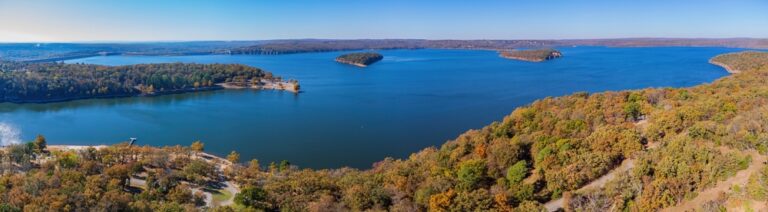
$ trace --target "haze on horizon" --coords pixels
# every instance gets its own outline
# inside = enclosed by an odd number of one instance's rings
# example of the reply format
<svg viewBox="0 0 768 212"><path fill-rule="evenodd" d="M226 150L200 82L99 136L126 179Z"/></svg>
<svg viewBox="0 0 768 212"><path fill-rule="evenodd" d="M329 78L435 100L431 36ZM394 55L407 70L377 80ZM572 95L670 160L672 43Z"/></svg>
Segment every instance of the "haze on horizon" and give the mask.
<svg viewBox="0 0 768 212"><path fill-rule="evenodd" d="M454 0L428 1L391 0L385 1L350 1L336 0L314 1L305 0L289 1L265 1L230 0L220 1L190 0L153 1L149 0L120 0L110 1L88 0L50 0L26 1L0 0L0 42L69 42L234 40L298 39L303 38L336 39L375 39L398 38L439 39L566 39L651 37L680 38L726 38L739 37L768 38L768 1L756 0L733 1L697 0L666 1L660 0L638 1L509 1L493 0L468 3Z"/></svg>

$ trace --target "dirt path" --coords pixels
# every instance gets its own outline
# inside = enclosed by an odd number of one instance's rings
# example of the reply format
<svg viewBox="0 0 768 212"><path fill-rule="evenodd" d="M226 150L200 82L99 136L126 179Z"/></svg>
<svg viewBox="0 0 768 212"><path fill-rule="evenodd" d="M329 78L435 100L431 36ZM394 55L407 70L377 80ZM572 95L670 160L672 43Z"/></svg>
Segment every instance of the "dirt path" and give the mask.
<svg viewBox="0 0 768 212"><path fill-rule="evenodd" d="M597 179L578 189L574 191L579 192L595 188L599 188L604 186L607 182L614 178L620 173L627 171L634 167L634 159L625 159L620 165ZM549 211L555 211L563 206L563 197L556 199L552 200L544 204L545 208ZM647 119L643 119L635 122L635 126L642 128L646 127L648 122ZM653 143L649 143L646 149L652 149L658 147L658 144Z"/></svg>
<svg viewBox="0 0 768 212"><path fill-rule="evenodd" d="M131 176L130 179L130 184L131 186L143 189L146 189L147 185L145 180L141 179Z"/></svg>
<svg viewBox="0 0 768 212"><path fill-rule="evenodd" d="M767 206L764 201L758 201L751 199L743 199L745 200L735 201L730 203L728 202L725 203L725 207L727 208L728 212L768 212L768 210Z"/></svg>
<svg viewBox="0 0 768 212"><path fill-rule="evenodd" d="M599 188L603 186L610 180L617 176L618 174L629 170L634 167L634 159L626 159L617 167L610 171L606 174L584 186L576 190L575 192L579 192L595 188ZM552 200L544 204L545 208L549 211L555 211L563 206L563 198L557 198L559 199Z"/></svg>
<svg viewBox="0 0 768 212"><path fill-rule="evenodd" d="M195 156L208 162L209 163L215 164L218 172L223 173L225 169L226 169L233 165L230 161L224 159L214 155L202 152ZM234 198L236 194L240 192L240 188L233 182L228 180L221 182L225 185L220 189L228 191L231 195L230 198L217 204L216 206L223 206L232 205L234 202ZM204 192L206 196L209 201L205 201L210 207L212 204L212 194L209 192Z"/></svg>
<svg viewBox="0 0 768 212"><path fill-rule="evenodd" d="M752 174L758 172L765 167L765 163L768 157L761 155L756 150L750 150L746 152L753 158L748 168L738 172L732 177L724 181L719 182L716 186L701 191L694 199L681 202L681 203L674 207L667 208L661 211L694 211L707 202L716 199L721 192L728 192L735 185L745 185Z"/></svg>
<svg viewBox="0 0 768 212"><path fill-rule="evenodd" d="M201 189L197 188L190 188L191 192L194 194L198 192L200 192L205 196L204 203L205 201L205 206L210 207L214 206L213 205L213 195L209 192L207 192Z"/></svg>
<svg viewBox="0 0 768 212"><path fill-rule="evenodd" d="M225 186L223 189L227 191L231 194L231 197L227 200L223 201L218 205L223 206L232 205L234 202L234 198L236 194L240 192L240 189L234 184L229 181L224 182Z"/></svg>

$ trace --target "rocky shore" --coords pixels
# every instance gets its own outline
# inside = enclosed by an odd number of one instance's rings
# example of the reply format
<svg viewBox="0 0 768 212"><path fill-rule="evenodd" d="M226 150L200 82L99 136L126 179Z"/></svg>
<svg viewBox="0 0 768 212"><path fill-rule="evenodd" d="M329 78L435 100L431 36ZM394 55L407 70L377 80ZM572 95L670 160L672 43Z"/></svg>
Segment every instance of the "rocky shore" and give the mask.
<svg viewBox="0 0 768 212"><path fill-rule="evenodd" d="M262 80L258 81L260 82L255 83L249 80L248 82L244 83L236 83L234 82L220 83L216 85L226 89L243 89L248 88L252 89L269 90L281 90L296 93L300 92L300 86L298 81L282 81Z"/></svg>

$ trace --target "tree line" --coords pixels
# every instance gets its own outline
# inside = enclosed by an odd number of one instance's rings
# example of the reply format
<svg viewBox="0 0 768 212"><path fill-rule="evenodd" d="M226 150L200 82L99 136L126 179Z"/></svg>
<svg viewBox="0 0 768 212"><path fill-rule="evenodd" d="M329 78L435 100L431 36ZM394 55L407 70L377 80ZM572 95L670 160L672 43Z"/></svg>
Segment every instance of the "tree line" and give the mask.
<svg viewBox="0 0 768 212"><path fill-rule="evenodd" d="M88 98L114 97L144 95L151 95L212 89L216 88L218 83L259 79L272 80L280 80L270 73L254 67L236 64L205 64L183 63L142 64L119 66L110 66L83 64L49 63L31 63L0 61L0 85L3 89L0 93L0 102L44 102Z"/></svg>
<svg viewBox="0 0 768 212"><path fill-rule="evenodd" d="M365 52L361 53L352 53L341 55L336 58L336 61L344 63L348 63L360 65L366 65L366 66L379 61L383 59L383 55L373 52Z"/></svg>

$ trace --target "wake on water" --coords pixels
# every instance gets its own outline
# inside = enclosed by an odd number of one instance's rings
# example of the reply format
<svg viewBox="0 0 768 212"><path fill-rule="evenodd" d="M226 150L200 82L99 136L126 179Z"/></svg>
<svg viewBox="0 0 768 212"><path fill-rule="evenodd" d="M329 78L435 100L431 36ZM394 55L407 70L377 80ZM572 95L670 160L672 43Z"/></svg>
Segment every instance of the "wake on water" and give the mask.
<svg viewBox="0 0 768 212"><path fill-rule="evenodd" d="M8 146L8 145L21 143L21 130L15 126L11 124L4 122L0 122L0 146Z"/></svg>
<svg viewBox="0 0 768 212"><path fill-rule="evenodd" d="M420 61L424 61L429 59L423 58L419 58L403 57L391 56L387 56L382 60L386 61L397 62L405 62Z"/></svg>

